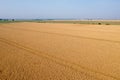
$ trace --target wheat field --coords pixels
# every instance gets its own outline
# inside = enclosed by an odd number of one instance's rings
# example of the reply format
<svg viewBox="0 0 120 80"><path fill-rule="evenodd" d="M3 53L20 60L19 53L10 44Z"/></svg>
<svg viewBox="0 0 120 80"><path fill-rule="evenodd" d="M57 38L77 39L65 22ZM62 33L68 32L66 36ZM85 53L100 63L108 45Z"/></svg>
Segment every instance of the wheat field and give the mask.
<svg viewBox="0 0 120 80"><path fill-rule="evenodd" d="M120 26L118 25L105 25L75 24L47 23L24 22L23 22L19 23L4 23L0 24L0 80L120 80Z"/></svg>

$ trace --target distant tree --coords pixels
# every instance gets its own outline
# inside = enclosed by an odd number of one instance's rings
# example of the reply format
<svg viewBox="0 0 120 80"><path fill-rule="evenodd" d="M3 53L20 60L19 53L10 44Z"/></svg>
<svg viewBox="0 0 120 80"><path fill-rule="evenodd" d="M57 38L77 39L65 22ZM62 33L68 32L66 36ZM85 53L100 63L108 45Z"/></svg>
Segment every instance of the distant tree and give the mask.
<svg viewBox="0 0 120 80"><path fill-rule="evenodd" d="M12 21L15 21L13 18Z"/></svg>
<svg viewBox="0 0 120 80"><path fill-rule="evenodd" d="M101 25L101 23L98 23L98 25Z"/></svg>

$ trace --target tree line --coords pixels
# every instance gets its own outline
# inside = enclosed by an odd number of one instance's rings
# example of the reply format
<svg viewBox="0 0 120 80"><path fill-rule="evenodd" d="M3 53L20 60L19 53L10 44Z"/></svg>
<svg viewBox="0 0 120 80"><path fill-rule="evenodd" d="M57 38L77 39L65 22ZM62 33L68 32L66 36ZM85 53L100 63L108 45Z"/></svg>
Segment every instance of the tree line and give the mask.
<svg viewBox="0 0 120 80"><path fill-rule="evenodd" d="M15 19L0 19L0 21L15 21Z"/></svg>

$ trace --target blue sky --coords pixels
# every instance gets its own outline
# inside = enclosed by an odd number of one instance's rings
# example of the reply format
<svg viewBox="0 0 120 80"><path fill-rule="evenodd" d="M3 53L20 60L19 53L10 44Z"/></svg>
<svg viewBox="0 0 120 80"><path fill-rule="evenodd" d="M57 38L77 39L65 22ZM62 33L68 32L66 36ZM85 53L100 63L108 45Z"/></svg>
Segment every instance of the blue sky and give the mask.
<svg viewBox="0 0 120 80"><path fill-rule="evenodd" d="M26 19L39 18L45 18L43 19L50 18L69 18L84 19L89 18L96 19L94 18L111 19L120 19L120 0L0 0L0 18L22 18Z"/></svg>

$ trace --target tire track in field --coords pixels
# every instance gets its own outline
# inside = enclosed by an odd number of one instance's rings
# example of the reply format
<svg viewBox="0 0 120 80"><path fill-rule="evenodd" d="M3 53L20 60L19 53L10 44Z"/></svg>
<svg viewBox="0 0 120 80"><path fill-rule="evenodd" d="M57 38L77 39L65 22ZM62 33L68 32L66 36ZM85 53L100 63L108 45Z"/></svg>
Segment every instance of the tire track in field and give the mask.
<svg viewBox="0 0 120 80"><path fill-rule="evenodd" d="M23 46L23 45L16 42L12 41L9 40L4 38L0 38L0 41L7 44L15 47L26 51L30 53L38 56L41 57L48 59L60 65L71 69L75 71L83 72L85 74L89 76L91 76L98 80L101 80L96 77L95 76L95 75L99 76L98 75L102 76L103 79L103 77L106 78L111 78L115 80L120 80L120 78L113 76L109 74L105 74L105 73L93 70L78 64L76 64L72 62L59 58L48 54L47 53L41 54L39 54L44 52L39 51L29 47L25 46Z"/></svg>
<svg viewBox="0 0 120 80"><path fill-rule="evenodd" d="M39 32L39 33L52 34L61 36L65 36L77 38L88 39L100 41L106 41L104 42L108 41L106 42L119 43L120 45L120 41L111 40L107 39L101 39L103 38L99 39L101 38L95 38L82 36L77 35L65 34L60 33L48 32L35 30L28 29L16 28L10 27L5 26L4 29L6 27L8 30L8 28L11 29L19 30L26 31ZM1 26L0 25L0 27L1 27ZM2 26L2 28L3 28L3 27Z"/></svg>

